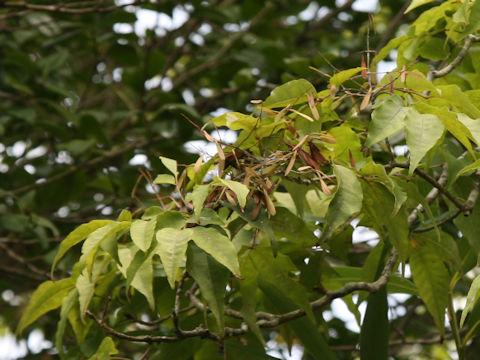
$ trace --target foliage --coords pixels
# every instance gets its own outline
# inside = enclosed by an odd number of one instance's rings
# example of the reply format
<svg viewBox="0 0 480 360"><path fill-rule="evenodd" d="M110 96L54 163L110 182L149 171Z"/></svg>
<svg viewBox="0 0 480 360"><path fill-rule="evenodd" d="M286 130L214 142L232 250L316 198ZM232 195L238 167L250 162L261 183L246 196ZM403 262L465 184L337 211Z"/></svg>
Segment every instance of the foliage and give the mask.
<svg viewBox="0 0 480 360"><path fill-rule="evenodd" d="M416 0L398 9L390 33L399 25L405 10L412 23L387 43L370 35L370 22L365 18L367 54L335 62L335 70L329 70L324 58L289 57L276 42L310 41L302 25L282 28L267 18L274 10L279 19L303 9L306 5L287 2L237 5L193 2L189 24L160 37L149 31L143 40L110 31L113 23L134 21L134 13L118 9L96 8L82 15L67 15L78 7L55 7L64 21L40 26L29 35L15 29L16 41L2 40L9 45L10 67L2 74L11 92L3 125L14 134L22 134L22 127L33 127L30 148L51 139L51 154L65 150L73 163L61 169L59 160L34 163L44 181L26 173L27 154L22 158L12 156L3 181L18 175L17 188L6 187L1 222L10 238L19 233L18 244L28 236L36 238L54 279L43 282L33 293L16 330L20 334L49 315L45 332L56 319L55 347L63 359L108 359L115 354L156 358L264 358L267 343L303 346L305 359L346 359L358 355L363 359L408 358L415 350L409 344L425 344L423 352L432 358L448 358L449 343L454 343L458 359L469 358L478 348L478 277L471 282L480 249L476 232L480 186L478 151L480 139L479 72L480 2L448 0L439 4ZM173 41L185 30L192 36L205 16L212 25L250 19L248 30L239 30L228 41L214 31L204 39L212 42L191 52ZM210 119L197 115L211 111L208 98L200 108L179 103L178 95L190 87L195 93L208 88L233 111ZM49 234L60 237L60 221L44 215L61 204L70 208L75 217L67 217L67 224L79 223L52 253ZM193 158L178 147L193 136L204 138L216 148L215 156ZM360 325L360 336L348 330L341 320L327 315L334 301L344 301ZM160 175L154 177L144 169L137 181L127 160L140 148L151 156L150 165ZM92 195L99 190L102 197L98 202L118 210L115 220L87 216ZM169 77L175 90L170 92L146 89L145 82L155 74ZM257 67L264 83L280 83L267 96L263 90L249 91L257 81L249 69ZM46 273L3 242L2 248L41 278ZM386 74L377 73L377 67L393 50L397 51L397 68ZM86 58L101 85L90 88L79 70ZM43 53L22 53L24 46L37 46L42 41L57 48L50 59ZM70 37L75 39L67 48L96 53L97 59L60 55ZM79 27L87 25L84 15L108 29L100 38ZM219 128L237 132L237 140L230 144L210 134ZM369 229L377 241L352 241L358 229ZM49 41L32 38L43 26L52 27ZM122 67L122 82L106 80L117 66ZM461 315L453 300L467 295L467 304ZM388 305L400 292L406 300L399 305ZM110 103L90 107L84 104L96 98ZM370 53L370 40L381 45L375 56ZM332 6L334 16L318 22L333 20L344 9ZM154 198L138 184L146 179ZM158 50L172 46L172 57ZM60 36L53 28L73 29ZM3 13L21 23L16 12ZM359 310L366 301L366 313L362 320ZM91 44L74 31L96 40ZM81 16L83 23L74 23L74 16ZM253 98L246 112L242 105Z"/></svg>

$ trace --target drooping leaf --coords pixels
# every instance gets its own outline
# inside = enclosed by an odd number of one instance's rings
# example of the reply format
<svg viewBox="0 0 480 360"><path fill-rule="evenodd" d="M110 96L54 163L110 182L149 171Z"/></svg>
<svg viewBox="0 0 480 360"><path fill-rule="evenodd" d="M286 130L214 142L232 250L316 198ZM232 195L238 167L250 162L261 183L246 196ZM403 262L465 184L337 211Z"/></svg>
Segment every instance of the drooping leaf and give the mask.
<svg viewBox="0 0 480 360"><path fill-rule="evenodd" d="M150 255L145 257L145 259L138 268L134 274L132 279L130 285L144 295L149 305L151 310L155 310L155 301L153 293L153 271L152 256Z"/></svg>
<svg viewBox="0 0 480 360"><path fill-rule="evenodd" d="M61 243L58 251L53 262L51 271L53 277L53 272L58 262L65 254L68 250L85 239L87 236L96 230L105 226L108 224L112 223L112 220L93 220L89 222L81 225L71 232Z"/></svg>
<svg viewBox="0 0 480 360"><path fill-rule="evenodd" d="M217 321L220 332L223 333L224 329L224 299L229 273L225 267L221 265L211 256L193 243L188 246L187 253L187 270L198 284L201 292Z"/></svg>
<svg viewBox="0 0 480 360"><path fill-rule="evenodd" d="M287 256L279 253L274 257L270 249L266 248L257 248L248 252L248 259L252 262L252 266L258 271L258 276L265 280L274 284L287 296L291 299L292 302L303 309L313 322L314 318L310 305L306 289L298 282L292 279L288 274L299 270L297 268Z"/></svg>
<svg viewBox="0 0 480 360"><path fill-rule="evenodd" d="M338 183L338 188L331 203L330 203L326 217L327 224L322 237L326 239L340 226L350 219L354 214L360 211L362 207L363 195L362 186L355 173L351 170L345 167L339 165L335 165L334 170Z"/></svg>
<svg viewBox="0 0 480 360"><path fill-rule="evenodd" d="M271 92L270 96L266 99L262 105L269 108L275 108L304 103L308 101L307 94L316 94L316 91L314 87L311 83L304 79L299 79L290 81L276 88Z"/></svg>
<svg viewBox="0 0 480 360"><path fill-rule="evenodd" d="M190 228L181 230L170 228L163 228L156 233L156 237L158 244L155 251L160 257L169 283L173 290L175 286L175 282L177 278L178 269L185 258L188 242L190 240L191 234Z"/></svg>
<svg viewBox="0 0 480 360"><path fill-rule="evenodd" d="M419 294L433 318L437 327L442 335L445 331L444 326L445 311L447 306L450 277L446 268L441 259L432 249L424 245L418 245L412 252L410 258L410 265L414 281L418 289Z"/></svg>
<svg viewBox="0 0 480 360"><path fill-rule="evenodd" d="M361 360L388 360L389 340L389 326L388 313L387 292L385 288L382 288L379 292L370 294L367 299L367 307L361 329L360 342L360 356Z"/></svg>
<svg viewBox="0 0 480 360"><path fill-rule="evenodd" d="M66 278L56 282L52 281L46 281L39 286L32 295L31 299L20 320L15 333L19 334L29 325L36 321L42 315L61 306L63 300L74 287L75 285L73 278Z"/></svg>
<svg viewBox="0 0 480 360"><path fill-rule="evenodd" d="M60 315L60 319L57 326L57 330L55 336L55 346L58 350L61 357L64 353L63 344L63 338L65 330L67 324L68 316L73 307L78 301L78 292L75 288L69 291L67 296L63 298L62 302Z"/></svg>
<svg viewBox="0 0 480 360"><path fill-rule="evenodd" d="M154 234L156 226L157 219L155 217L148 220L134 220L131 225L130 230L130 235L134 243L139 249L143 251L147 251L150 246L153 239Z"/></svg>
<svg viewBox="0 0 480 360"><path fill-rule="evenodd" d="M442 121L437 116L428 114L420 114L415 109L410 108L405 118L406 134L406 142L410 152L410 164L409 173L411 175L421 160L425 155L437 142L444 132L444 127Z"/></svg>
<svg viewBox="0 0 480 360"><path fill-rule="evenodd" d="M400 211L394 215L395 200L389 191L384 186L374 182L364 183L364 211L368 216L372 223L372 228L379 234L382 239L390 241L399 252L401 259L407 259L411 249L410 241L408 237L408 223L406 214Z"/></svg>
<svg viewBox="0 0 480 360"><path fill-rule="evenodd" d="M224 235L214 228L194 227L191 232L191 237L195 244L213 257L213 258L226 267L234 274L239 275L240 273L238 258L235 247L231 241Z"/></svg>
<svg viewBox="0 0 480 360"><path fill-rule="evenodd" d="M256 316L257 294L257 276L258 274L252 262L247 257L243 257L240 267L243 279L239 282L240 292L242 299L242 303L241 312L245 321L261 343L265 345L265 341L258 325Z"/></svg>
<svg viewBox="0 0 480 360"><path fill-rule="evenodd" d="M403 106L403 100L397 95L392 95L380 103L375 105L375 108L372 114L372 120L369 127L368 136L365 146L370 146L394 134L403 129L405 124L404 121L409 109Z"/></svg>
<svg viewBox="0 0 480 360"><path fill-rule="evenodd" d="M323 360L333 360L338 359L328 345L324 337L312 321L307 316L292 320L287 325L292 328L295 334L301 341L308 353L312 355L314 359ZM294 310L297 308L296 304L277 287L279 283L275 284L259 276L258 280L260 288L278 313L286 313Z"/></svg>

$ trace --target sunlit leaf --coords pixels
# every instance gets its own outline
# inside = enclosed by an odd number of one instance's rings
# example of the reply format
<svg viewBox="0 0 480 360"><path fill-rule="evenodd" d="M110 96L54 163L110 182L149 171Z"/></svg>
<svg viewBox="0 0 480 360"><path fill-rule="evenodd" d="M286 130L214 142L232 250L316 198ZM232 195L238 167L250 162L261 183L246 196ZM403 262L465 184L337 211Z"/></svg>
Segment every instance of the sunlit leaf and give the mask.
<svg viewBox="0 0 480 360"><path fill-rule="evenodd" d="M341 71L332 76L329 80L330 84L334 85L337 87L344 83L344 82L348 80L353 76L366 69L363 67L358 67L356 68L349 69L347 70Z"/></svg>
<svg viewBox="0 0 480 360"><path fill-rule="evenodd" d="M85 239L87 236L96 230L105 226L108 224L112 223L112 220L93 220L89 222L81 225L71 232L61 243L52 265L52 274L58 262L65 254L68 250Z"/></svg>
<svg viewBox="0 0 480 360"><path fill-rule="evenodd" d="M262 105L265 107L272 108L284 107L289 105L293 105L302 103L306 103L308 100L308 94L316 94L316 91L314 87L311 83L304 79L290 81L274 89L269 96Z"/></svg>
<svg viewBox="0 0 480 360"><path fill-rule="evenodd" d="M215 229L214 228L192 227L191 237L195 244L209 254L221 264L228 268L233 274L239 275L240 273L239 264L236 250L232 242L224 235Z"/></svg>
<svg viewBox="0 0 480 360"><path fill-rule="evenodd" d="M420 114L415 109L410 108L405 118L406 134L406 140L410 153L410 165L409 172L411 175L421 160L426 154L437 142L444 132L444 127L442 121L437 116L428 114Z"/></svg>
<svg viewBox="0 0 480 360"><path fill-rule="evenodd" d="M160 257L169 283L172 288L174 288L177 277L178 270L182 262L185 258L188 242L190 240L191 234L190 229L179 230L171 228L163 228L156 233L156 237L158 244L155 251Z"/></svg>
<svg viewBox="0 0 480 360"><path fill-rule="evenodd" d="M156 226L157 218L152 218L148 220L134 220L131 225L130 230L130 235L135 245L141 250L145 252L149 248L153 238Z"/></svg>
<svg viewBox="0 0 480 360"><path fill-rule="evenodd" d="M66 278L56 282L52 281L47 281L41 284L34 292L27 307L23 313L16 330L16 333L19 334L29 325L36 321L42 315L61 306L63 300L74 287L75 283L73 278Z"/></svg>

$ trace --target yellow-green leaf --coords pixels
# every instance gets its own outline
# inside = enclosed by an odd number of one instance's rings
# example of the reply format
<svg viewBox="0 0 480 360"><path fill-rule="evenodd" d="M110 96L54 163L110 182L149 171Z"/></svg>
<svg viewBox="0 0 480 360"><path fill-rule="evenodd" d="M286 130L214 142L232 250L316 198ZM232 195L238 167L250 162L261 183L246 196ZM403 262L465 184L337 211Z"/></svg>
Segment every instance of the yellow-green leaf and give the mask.
<svg viewBox="0 0 480 360"><path fill-rule="evenodd" d="M357 67L355 68L354 68L338 72L330 78L330 84L338 87L339 86L352 77L357 74L366 69L365 67Z"/></svg>
<svg viewBox="0 0 480 360"><path fill-rule="evenodd" d="M406 142L410 152L410 164L409 173L412 174L421 160L426 154L437 142L442 136L444 132L444 128L443 123L437 116L429 114L421 114L413 108L410 108L405 118L406 134Z"/></svg>
<svg viewBox="0 0 480 360"><path fill-rule="evenodd" d="M307 95L312 94L316 95L316 91L314 87L311 83L304 79L299 79L290 81L274 89L269 96L262 105L262 106L270 108L275 108L304 103L308 101Z"/></svg>
<svg viewBox="0 0 480 360"><path fill-rule="evenodd" d="M105 226L110 223L112 223L112 220L93 220L89 222L81 225L74 230L62 241L60 245L59 250L53 262L51 271L53 276L53 272L58 262L65 254L69 249L82 241L90 234L94 231Z"/></svg>
<svg viewBox="0 0 480 360"><path fill-rule="evenodd" d="M145 252L147 251L151 244L154 234L157 221L157 217L153 217L147 220L136 220L131 224L130 231L130 235L135 245L141 250Z"/></svg>
<svg viewBox="0 0 480 360"><path fill-rule="evenodd" d="M245 207L247 197L250 191L248 187L244 184L236 181L217 178L216 186L217 185L225 186L227 187L233 191L237 196L237 198L238 202L241 207Z"/></svg>
<svg viewBox="0 0 480 360"><path fill-rule="evenodd" d="M175 177L175 179L178 175L177 165L177 161L172 159L161 156L160 155L160 159L161 161L164 165Z"/></svg>
<svg viewBox="0 0 480 360"><path fill-rule="evenodd" d="M240 272L237 254L235 247L231 241L224 235L214 228L198 227L194 227L192 230L191 237L198 247L199 247L212 256L213 258L226 267L234 274L239 275Z"/></svg>
<svg viewBox="0 0 480 360"><path fill-rule="evenodd" d="M182 262L184 261L188 243L191 236L191 229L186 229L180 230L172 228L163 228L156 233L156 237L158 244L154 252L160 256L169 284L174 289L178 271L178 270Z"/></svg>
<svg viewBox="0 0 480 360"><path fill-rule="evenodd" d="M66 278L56 282L52 281L46 281L39 286L32 295L31 299L19 322L16 331L18 335L29 325L36 321L42 315L61 306L64 297L67 296L71 289L73 289L75 285L73 278Z"/></svg>
<svg viewBox="0 0 480 360"><path fill-rule="evenodd" d="M102 341L100 345L95 354L91 356L88 360L110 360L110 355L117 354L118 352L115 345L114 341L109 337L105 337Z"/></svg>

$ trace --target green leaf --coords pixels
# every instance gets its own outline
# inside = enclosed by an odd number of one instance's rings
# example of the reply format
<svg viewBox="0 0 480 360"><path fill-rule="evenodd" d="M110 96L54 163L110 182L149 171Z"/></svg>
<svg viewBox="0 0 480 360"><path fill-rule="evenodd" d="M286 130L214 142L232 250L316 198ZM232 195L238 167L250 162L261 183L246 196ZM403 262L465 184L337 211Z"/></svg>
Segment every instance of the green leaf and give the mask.
<svg viewBox="0 0 480 360"><path fill-rule="evenodd" d="M445 330L444 325L445 310L448 303L448 296L450 277L446 268L442 261L435 252L427 246L419 245L412 252L410 258L410 265L414 281L418 289L418 291L428 310L432 316L442 336Z"/></svg>
<svg viewBox="0 0 480 360"><path fill-rule="evenodd" d="M338 359L328 345L324 337L312 321L307 317L302 317L288 322L288 326L292 328L295 334L300 340L307 351L314 359L323 360L333 360ZM297 308L296 304L277 287L279 283L273 284L260 276L258 277L259 287L265 295L269 302L275 309L279 313L287 313L296 310Z"/></svg>
<svg viewBox="0 0 480 360"><path fill-rule="evenodd" d="M109 259L107 258L102 261L96 261L93 265L91 274L87 268L83 269L82 273L77 278L75 286L78 292L78 297L80 308L80 312L83 321L86 310L87 310L93 296L95 290L95 286L105 266L105 265L109 263Z"/></svg>
<svg viewBox="0 0 480 360"><path fill-rule="evenodd" d="M464 31L464 34L468 35L474 33L479 29L480 25L480 2L478 1L474 1L470 11L468 22L469 24Z"/></svg>
<svg viewBox="0 0 480 360"><path fill-rule="evenodd" d="M477 146L480 145L480 119L473 119L466 115L462 113L458 113L457 115L458 119L470 132Z"/></svg>
<svg viewBox="0 0 480 360"><path fill-rule="evenodd" d="M363 198L362 186L355 173L351 170L345 167L338 165L334 165L334 172L338 181L337 190L333 199L330 204L326 217L327 224L321 238L328 239L335 230L346 222L355 214L361 210Z"/></svg>
<svg viewBox="0 0 480 360"><path fill-rule="evenodd" d="M118 217L117 216L117 221L132 221L132 216L131 212L125 209L122 209L122 210Z"/></svg>
<svg viewBox="0 0 480 360"><path fill-rule="evenodd" d="M152 253L145 256L144 260L134 273L130 285L144 295L149 305L151 310L155 310L155 300L153 294L153 272Z"/></svg>
<svg viewBox="0 0 480 360"><path fill-rule="evenodd" d="M444 132L444 128L443 123L437 116L429 114L420 114L415 109L410 108L405 118L406 134L406 142L410 152L410 162L409 173L411 176L421 160L426 154L437 142L442 136Z"/></svg>
<svg viewBox="0 0 480 360"><path fill-rule="evenodd" d="M367 307L361 329L360 340L360 356L361 360L388 360L389 340L389 326L388 313L387 292L385 287L376 293L370 294L367 299Z"/></svg>
<svg viewBox="0 0 480 360"><path fill-rule="evenodd" d="M174 176L173 175L165 174L160 174L154 179L154 183L157 184L170 184L174 185L176 184L176 180Z"/></svg>
<svg viewBox="0 0 480 360"><path fill-rule="evenodd" d="M311 320L315 322L315 318L311 309L307 292L303 285L291 278L289 274L297 272L298 268L294 265L289 257L280 253L278 253L276 257L274 257L270 248L262 248L258 247L248 252L248 258L252 263L253 268L257 270L258 276L267 281L274 284L299 307L303 309Z"/></svg>
<svg viewBox="0 0 480 360"><path fill-rule="evenodd" d="M468 165L463 168L456 174L456 178L457 178L468 173L477 169L480 168L480 159L479 159L474 162Z"/></svg>
<svg viewBox="0 0 480 360"><path fill-rule="evenodd" d="M394 215L395 200L386 187L378 183L372 182L363 182L364 187L363 191L364 195L364 211L368 218L372 228L376 231L383 240L390 241L400 254L401 259L405 260L407 259L411 249L410 241L408 237L408 224L405 212L400 211Z"/></svg>
<svg viewBox="0 0 480 360"><path fill-rule="evenodd" d="M403 99L397 95L392 95L380 103L375 105L375 108L372 114L372 120L369 126L368 135L365 145L370 146L396 133L404 128L404 120L408 112L408 108L403 106Z"/></svg>
<svg viewBox="0 0 480 360"><path fill-rule="evenodd" d="M88 360L110 360L110 355L117 354L118 352L115 345L114 341L109 337L105 337L102 341L100 345L95 354L91 356Z"/></svg>
<svg viewBox="0 0 480 360"><path fill-rule="evenodd" d="M130 235L134 244L141 250L144 252L146 252L150 246L153 238L156 226L157 221L158 220L154 217L148 220L134 220L131 225L130 230Z"/></svg>
<svg viewBox="0 0 480 360"><path fill-rule="evenodd" d="M263 345L266 345L262 334L257 322L256 314L257 296L257 277L258 273L253 263L249 259L248 257L243 257L241 264L241 271L243 279L238 281L239 285L242 303L241 312L245 321L249 327Z"/></svg>
<svg viewBox="0 0 480 360"><path fill-rule="evenodd" d="M199 285L202 295L207 302L217 321L220 332L223 333L224 329L224 299L229 273L225 268L216 261L208 254L194 244L189 245L187 251L187 271Z"/></svg>
<svg viewBox="0 0 480 360"><path fill-rule="evenodd" d="M53 272L58 262L65 254L69 249L84 240L88 235L94 231L107 225L108 224L112 223L112 220L93 220L89 222L81 225L71 232L61 243L58 252L55 257L52 266L51 272L53 277Z"/></svg>
<svg viewBox="0 0 480 360"><path fill-rule="evenodd" d="M42 315L61 306L63 299L75 286L73 278L67 278L55 282L51 281L47 281L41 284L33 293L31 299L18 324L16 331L18 335L29 325L36 321Z"/></svg>
<svg viewBox="0 0 480 360"><path fill-rule="evenodd" d="M468 292L467 297L466 304L462 312L460 322L460 328L462 328L464 324L466 318L468 314L473 308L477 302L480 296L480 275L477 275L472 282L472 283Z"/></svg>
<svg viewBox="0 0 480 360"><path fill-rule="evenodd" d="M216 260L230 270L233 274L238 275L240 274L238 259L235 247L231 241L224 235L214 228L195 227L192 228L191 237L198 247L199 247L209 254Z"/></svg>
<svg viewBox="0 0 480 360"><path fill-rule="evenodd" d="M75 288L69 291L67 296L63 298L62 302L60 315L60 319L58 323L55 338L55 346L60 355L64 355L63 342L63 337L65 330L67 324L68 316L73 307L78 301L78 292Z"/></svg>
<svg viewBox="0 0 480 360"><path fill-rule="evenodd" d="M177 178L178 174L177 165L177 161L172 159L161 156L160 155L160 159L161 161L168 170Z"/></svg>
<svg viewBox="0 0 480 360"><path fill-rule="evenodd" d="M407 13L412 10L418 7L429 3L435 1L433 0L412 0L412 1L408 7L405 11L405 13Z"/></svg>
<svg viewBox="0 0 480 360"><path fill-rule="evenodd" d="M358 67L350 69L342 71L341 71L332 76L329 81L331 85L339 86L352 77L360 72L364 70L366 70L366 68L362 67Z"/></svg>
<svg viewBox="0 0 480 360"><path fill-rule="evenodd" d="M169 283L172 289L175 287L175 282L177 278L177 273L183 260L184 261L188 243L191 236L191 230L187 229L179 230L171 228L163 228L156 233L157 245L155 251L160 257Z"/></svg>
<svg viewBox="0 0 480 360"><path fill-rule="evenodd" d="M82 246L82 255L79 261L80 264L85 264L90 272L93 265L94 260L98 249L104 240L108 239L110 236L114 235L119 232L130 227L131 223L127 221L123 221L121 222L112 222L108 224L103 227L96 230L89 235L85 241Z"/></svg>
<svg viewBox="0 0 480 360"><path fill-rule="evenodd" d="M190 201L193 203L194 211L197 221L203 208L203 205L210 192L210 187L211 186L209 184L201 185L196 186L192 192L186 195L186 201Z"/></svg>
<svg viewBox="0 0 480 360"><path fill-rule="evenodd" d="M217 178L215 184L215 185L219 185L228 187L230 189L237 195L237 199L239 204L242 208L244 208L246 204L246 200L248 195L250 191L248 187L244 184L236 181Z"/></svg>
<svg viewBox="0 0 480 360"><path fill-rule="evenodd" d="M249 131L255 128L257 124L258 124L260 120L252 116L243 114L238 112L228 112L211 120L216 126L225 126L233 130L245 130Z"/></svg>
<svg viewBox="0 0 480 360"><path fill-rule="evenodd" d="M304 79L299 79L290 81L274 89L269 96L262 105L263 106L269 108L275 108L298 104L307 102L307 94L316 94L316 91L314 87L311 83Z"/></svg>

